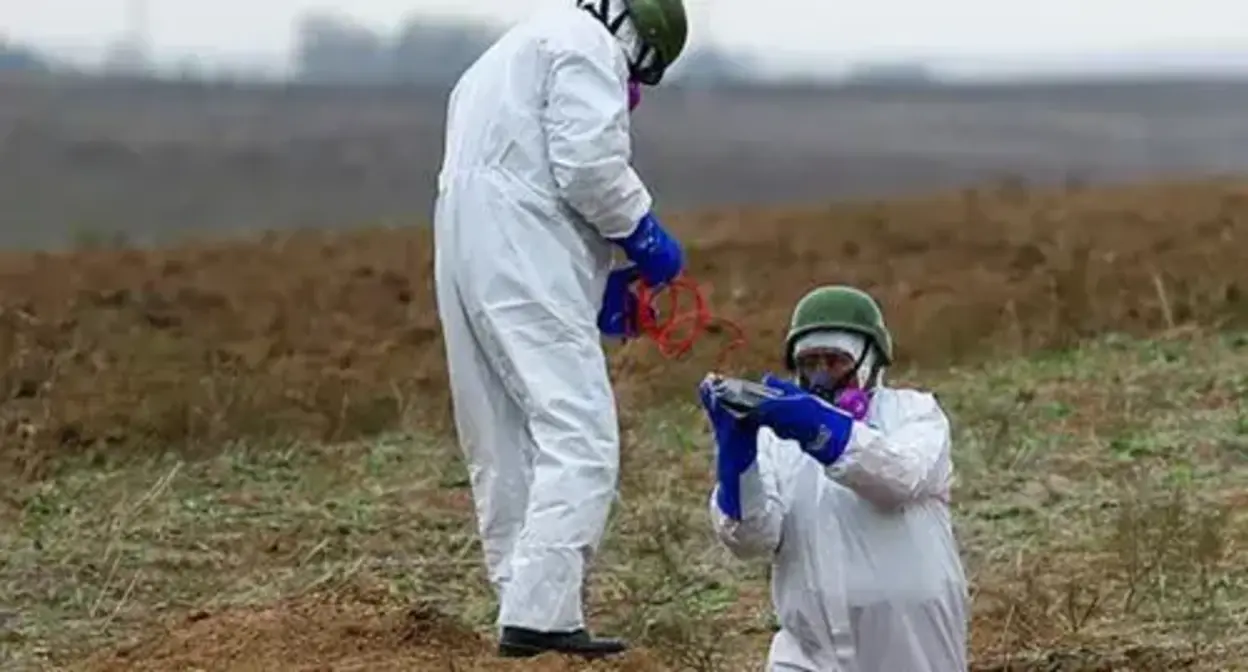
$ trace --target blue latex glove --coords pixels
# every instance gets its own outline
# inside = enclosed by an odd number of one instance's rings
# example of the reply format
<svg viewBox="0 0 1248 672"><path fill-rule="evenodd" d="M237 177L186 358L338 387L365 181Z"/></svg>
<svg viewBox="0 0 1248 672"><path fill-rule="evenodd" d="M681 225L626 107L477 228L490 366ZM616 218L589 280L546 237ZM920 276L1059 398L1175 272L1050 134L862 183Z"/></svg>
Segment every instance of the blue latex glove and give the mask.
<svg viewBox="0 0 1248 672"><path fill-rule="evenodd" d="M825 465L831 465L840 457L849 441L854 422L851 416L815 396L804 391L798 386L768 374L763 380L763 384L784 391L783 396L761 402L753 415L761 425L769 427L780 438L799 442L803 450Z"/></svg>
<svg viewBox="0 0 1248 672"><path fill-rule="evenodd" d="M613 270L608 276L601 308L597 317L597 324L601 333L607 336L627 339L639 337L640 333L640 326L637 319L640 307L640 301L630 286L640 277L640 270L635 266ZM654 312L653 307L646 305L646 309L652 316Z"/></svg>
<svg viewBox="0 0 1248 672"><path fill-rule="evenodd" d="M628 237L613 241L622 248L629 260L636 264L642 276L651 287L658 288L666 284L680 274L684 264L682 248L678 241L665 230L653 213L648 213Z"/></svg>
<svg viewBox="0 0 1248 672"><path fill-rule="evenodd" d="M699 396L711 425L716 443L716 473L718 484L716 495L717 506L728 517L738 521L743 517L740 487L740 475L749 469L757 457L757 437L758 425L750 419L738 419L727 410L718 406L711 389L710 381L704 380L699 389Z"/></svg>

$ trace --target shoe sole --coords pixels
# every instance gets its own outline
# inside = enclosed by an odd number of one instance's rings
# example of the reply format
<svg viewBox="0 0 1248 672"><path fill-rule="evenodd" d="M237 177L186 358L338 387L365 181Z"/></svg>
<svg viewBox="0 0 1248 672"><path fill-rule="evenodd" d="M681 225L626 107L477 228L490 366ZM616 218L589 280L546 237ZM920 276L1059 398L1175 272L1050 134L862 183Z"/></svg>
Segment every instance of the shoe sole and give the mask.
<svg viewBox="0 0 1248 672"><path fill-rule="evenodd" d="M594 651L550 649L520 645L509 645L505 647L500 647L498 653L501 658L528 658L550 653L567 656L572 656L589 659L595 659L625 654L627 649L613 650L598 650Z"/></svg>

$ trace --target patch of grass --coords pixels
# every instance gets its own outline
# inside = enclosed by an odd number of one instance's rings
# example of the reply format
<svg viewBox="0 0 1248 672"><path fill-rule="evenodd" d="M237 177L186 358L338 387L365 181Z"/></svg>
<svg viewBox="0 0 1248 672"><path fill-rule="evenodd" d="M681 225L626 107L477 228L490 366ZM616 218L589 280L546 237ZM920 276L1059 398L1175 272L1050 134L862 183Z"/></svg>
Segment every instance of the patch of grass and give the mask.
<svg viewBox="0 0 1248 672"><path fill-rule="evenodd" d="M961 427L956 459L960 472L958 519L976 589L974 640L979 659L1001 665L1052 659L1055 651L1116 665L1143 658L1154 661L1139 669L1172 669L1182 664L1211 670L1245 655L1243 626L1248 616L1248 573L1243 571L1248 531L1238 510L1248 489L1248 475L1233 466L1242 459L1233 447L1238 423L1247 402L1238 389L1248 357L1233 339L1186 334L1168 340L1146 341L1106 338L1084 348L995 368L994 375L954 374L946 382Z"/></svg>
<svg viewBox="0 0 1248 672"><path fill-rule="evenodd" d="M16 626L9 629L10 663L27 664L72 653L151 624L150 619L171 613L268 603L293 596L338 589L362 578L383 584L400 596L447 604L478 622L488 614L477 543L469 526L470 502L464 479L451 475L461 469L447 446L411 437L395 437L373 443L325 447L298 444L231 449L214 459L189 463L170 457L101 472L84 468L18 492L13 500L21 508L14 525L5 527L0 544L7 550L0 573L0 602L19 614Z"/></svg>
<svg viewBox="0 0 1248 672"><path fill-rule="evenodd" d="M1248 657L1248 528L1243 511L1248 503L1247 350L1241 337L1180 333L1152 342L1109 336L1084 347L980 367L901 375L933 387L955 420L956 521L974 593L975 670L1189 669L1224 670ZM377 608L427 604L486 634L491 631L495 605L484 576L464 469L453 445L410 435L329 447L305 444L234 445L215 457L187 462L175 456L66 469L51 480L9 488L0 533L0 620L5 670L66 663L97 647L119 643L184 614L276 605L305 595L351 593L366 585ZM706 520L713 451L698 409L688 403L654 411L626 431L622 490L606 540L593 565L590 590L593 625L625 634L655 654L650 663L628 669L741 670L761 665L773 628L765 565L732 561L714 542Z"/></svg>

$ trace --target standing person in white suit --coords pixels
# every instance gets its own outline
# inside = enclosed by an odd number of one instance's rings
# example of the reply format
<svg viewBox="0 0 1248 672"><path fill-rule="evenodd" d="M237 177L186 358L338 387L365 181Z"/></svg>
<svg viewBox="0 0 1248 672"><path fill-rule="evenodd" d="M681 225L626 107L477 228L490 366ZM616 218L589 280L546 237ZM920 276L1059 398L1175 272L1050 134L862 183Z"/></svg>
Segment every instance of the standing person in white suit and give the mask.
<svg viewBox="0 0 1248 672"><path fill-rule="evenodd" d="M629 286L638 277L658 289L683 270L683 250L652 212L653 196L631 166L630 112L640 100L640 85L656 86L685 47L687 27L683 0L568 0L568 5L538 15L510 29L465 72L451 93L434 225L437 302L445 340L457 435L467 462L489 577L499 595L500 655L519 658L551 651L596 656L625 651L624 642L592 637L585 628L582 597L586 566L601 540L619 477L619 427L601 336L635 336L636 299ZM632 265L612 271L614 249L621 249Z"/></svg>
<svg viewBox="0 0 1248 672"><path fill-rule="evenodd" d="M701 395L717 443L717 481L710 504L713 529L722 543L737 557L767 560L772 564L772 599L782 628L773 638L768 661L771 672L963 672L967 671L968 589L951 524L949 501L952 474L949 421L933 394L884 386L883 372L893 359L893 343L878 305L870 296L852 287L828 286L809 292L795 308L785 346L785 361L797 382L766 376L762 383L781 392L780 398L763 401L742 420L718 403L710 379L702 384Z"/></svg>

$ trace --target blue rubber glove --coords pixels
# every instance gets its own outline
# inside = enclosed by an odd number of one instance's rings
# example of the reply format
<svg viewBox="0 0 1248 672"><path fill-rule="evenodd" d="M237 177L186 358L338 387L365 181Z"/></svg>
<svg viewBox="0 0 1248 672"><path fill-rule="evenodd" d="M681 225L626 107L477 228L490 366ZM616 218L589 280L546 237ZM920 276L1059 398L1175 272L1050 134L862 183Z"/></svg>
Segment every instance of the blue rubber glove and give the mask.
<svg viewBox="0 0 1248 672"><path fill-rule="evenodd" d="M808 394L798 383L778 377L771 373L766 373L760 382L764 385L780 391L787 395L802 394Z"/></svg>
<svg viewBox="0 0 1248 672"><path fill-rule="evenodd" d="M640 270L635 266L613 270L608 276L601 308L597 317L597 325L602 335L626 339L639 337L640 327L638 320L640 301L630 286L640 277ZM652 316L654 312L653 307L646 305L646 309Z"/></svg>
<svg viewBox="0 0 1248 672"><path fill-rule="evenodd" d="M651 287L658 288L663 286L679 275L683 269L684 261L682 248L678 241L667 232L652 212L648 213L628 237L612 241L622 248L629 260L636 264L642 276Z"/></svg>
<svg viewBox="0 0 1248 672"><path fill-rule="evenodd" d="M757 458L757 437L758 425L750 419L738 419L727 410L717 405L709 380L704 380L699 388L699 396L711 425L716 443L716 473L718 484L716 495L717 506L728 517L738 521L743 519L740 485L740 475L747 471Z"/></svg>
<svg viewBox="0 0 1248 672"><path fill-rule="evenodd" d="M761 401L753 415L761 425L769 427L780 438L797 441L802 449L824 465L830 465L840 458L846 447L850 438L854 422L851 416L795 385L768 374L764 377L763 384L784 391L783 397Z"/></svg>

